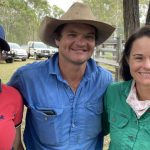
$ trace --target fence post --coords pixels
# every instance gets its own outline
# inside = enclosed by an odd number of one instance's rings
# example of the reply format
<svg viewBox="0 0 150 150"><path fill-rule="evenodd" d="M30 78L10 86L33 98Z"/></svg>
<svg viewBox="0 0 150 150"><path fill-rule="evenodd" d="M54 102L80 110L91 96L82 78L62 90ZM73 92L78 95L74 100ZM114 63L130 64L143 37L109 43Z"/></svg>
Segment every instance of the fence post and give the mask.
<svg viewBox="0 0 150 150"><path fill-rule="evenodd" d="M117 54L117 62L119 63L121 57L121 53L122 45L121 38L119 37L117 37L117 48L116 46Z"/></svg>
<svg viewBox="0 0 150 150"><path fill-rule="evenodd" d="M116 46L117 54L117 60L116 60L118 64L119 64L121 57L122 46L122 42L120 37L117 37L117 48ZM116 72L116 78L118 82L120 76L119 73L119 68L115 68Z"/></svg>

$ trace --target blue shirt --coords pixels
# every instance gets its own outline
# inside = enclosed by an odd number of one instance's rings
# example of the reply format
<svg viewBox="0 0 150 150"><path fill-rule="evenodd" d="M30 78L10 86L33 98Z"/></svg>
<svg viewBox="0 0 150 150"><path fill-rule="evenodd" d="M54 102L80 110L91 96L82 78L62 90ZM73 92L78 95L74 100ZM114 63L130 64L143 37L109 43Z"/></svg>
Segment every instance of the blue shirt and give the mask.
<svg viewBox="0 0 150 150"><path fill-rule="evenodd" d="M100 150L102 149L101 120L101 116L103 109L102 103L103 95L108 85L112 80L111 73L104 69L96 65L95 61L91 59L88 60L86 70L84 76L79 85L75 94L71 89L67 82L63 79L58 66L58 54L55 54L52 59L47 59L49 60L34 63L23 67L17 70L13 76L8 84L13 86L20 90L24 98L26 104L28 108L26 119L26 124L24 134L24 140L27 150Z"/></svg>

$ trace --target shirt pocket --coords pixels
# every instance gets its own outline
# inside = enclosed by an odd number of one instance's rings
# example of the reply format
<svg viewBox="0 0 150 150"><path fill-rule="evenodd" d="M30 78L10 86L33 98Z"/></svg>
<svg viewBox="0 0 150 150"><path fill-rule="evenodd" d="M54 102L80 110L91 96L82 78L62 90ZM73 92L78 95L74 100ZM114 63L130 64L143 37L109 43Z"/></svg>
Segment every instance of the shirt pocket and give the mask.
<svg viewBox="0 0 150 150"><path fill-rule="evenodd" d="M86 122L85 123L87 127L86 126L87 131L86 133L88 138L89 137L92 138L98 136L99 132L100 133L102 129L101 119L101 115L103 110L103 108L102 104L98 103L92 103L88 102L90 103L86 103L86 109L85 107L86 116L85 114L86 119L85 117Z"/></svg>
<svg viewBox="0 0 150 150"><path fill-rule="evenodd" d="M110 110L110 115L109 120L110 126L111 126L116 129L120 129L126 127L128 123L129 120L127 115L123 113L112 110Z"/></svg>
<svg viewBox="0 0 150 150"><path fill-rule="evenodd" d="M110 149L115 150L119 150L120 147L120 150L125 149L126 149L125 146L126 144L125 143L127 134L128 134L127 130L126 126L127 127L129 120L128 116L125 114L121 112L117 112L116 110L110 110L109 121L108 119L110 126L110 139L111 137Z"/></svg>
<svg viewBox="0 0 150 150"><path fill-rule="evenodd" d="M63 109L51 108L50 108L46 110L42 110L30 108L31 118L32 123L34 127L35 132L41 143L45 144L54 145L58 145L65 141L65 137L63 131L63 126L62 121ZM56 113L54 114L50 113L53 111Z"/></svg>

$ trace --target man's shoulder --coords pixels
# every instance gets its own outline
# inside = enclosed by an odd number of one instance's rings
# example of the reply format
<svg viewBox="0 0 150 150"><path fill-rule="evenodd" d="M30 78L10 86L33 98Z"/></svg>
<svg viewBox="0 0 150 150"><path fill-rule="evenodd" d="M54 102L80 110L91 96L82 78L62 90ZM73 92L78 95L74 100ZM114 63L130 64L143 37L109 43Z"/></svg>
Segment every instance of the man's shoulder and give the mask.
<svg viewBox="0 0 150 150"><path fill-rule="evenodd" d="M98 72L109 74L111 74L111 72L106 69L102 67L97 65Z"/></svg>
<svg viewBox="0 0 150 150"><path fill-rule="evenodd" d="M19 68L18 71L25 72L23 73L33 71L35 70L36 72L40 70L42 67L44 70L45 66L46 68L47 60L43 61L41 61L30 63L26 65Z"/></svg>
<svg viewBox="0 0 150 150"><path fill-rule="evenodd" d="M111 77L112 79L112 73L106 69L100 66L97 66L97 71L96 72L99 77Z"/></svg>

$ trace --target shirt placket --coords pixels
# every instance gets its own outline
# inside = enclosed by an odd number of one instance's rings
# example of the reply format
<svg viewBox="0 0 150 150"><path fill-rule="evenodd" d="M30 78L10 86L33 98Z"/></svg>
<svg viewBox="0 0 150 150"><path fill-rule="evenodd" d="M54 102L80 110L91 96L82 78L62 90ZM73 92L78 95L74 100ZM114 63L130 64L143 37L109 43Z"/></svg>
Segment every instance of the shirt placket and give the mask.
<svg viewBox="0 0 150 150"><path fill-rule="evenodd" d="M79 141L79 135L78 137L79 133L78 128L78 122L77 124L78 115L77 117L78 110L76 106L77 102L79 99L79 97L78 99L80 93L82 89L81 86L79 86L75 94L69 86L66 88L66 91L69 98L70 103L72 112L71 111L72 115L71 119L70 132L70 137L69 141L70 145L77 144Z"/></svg>

